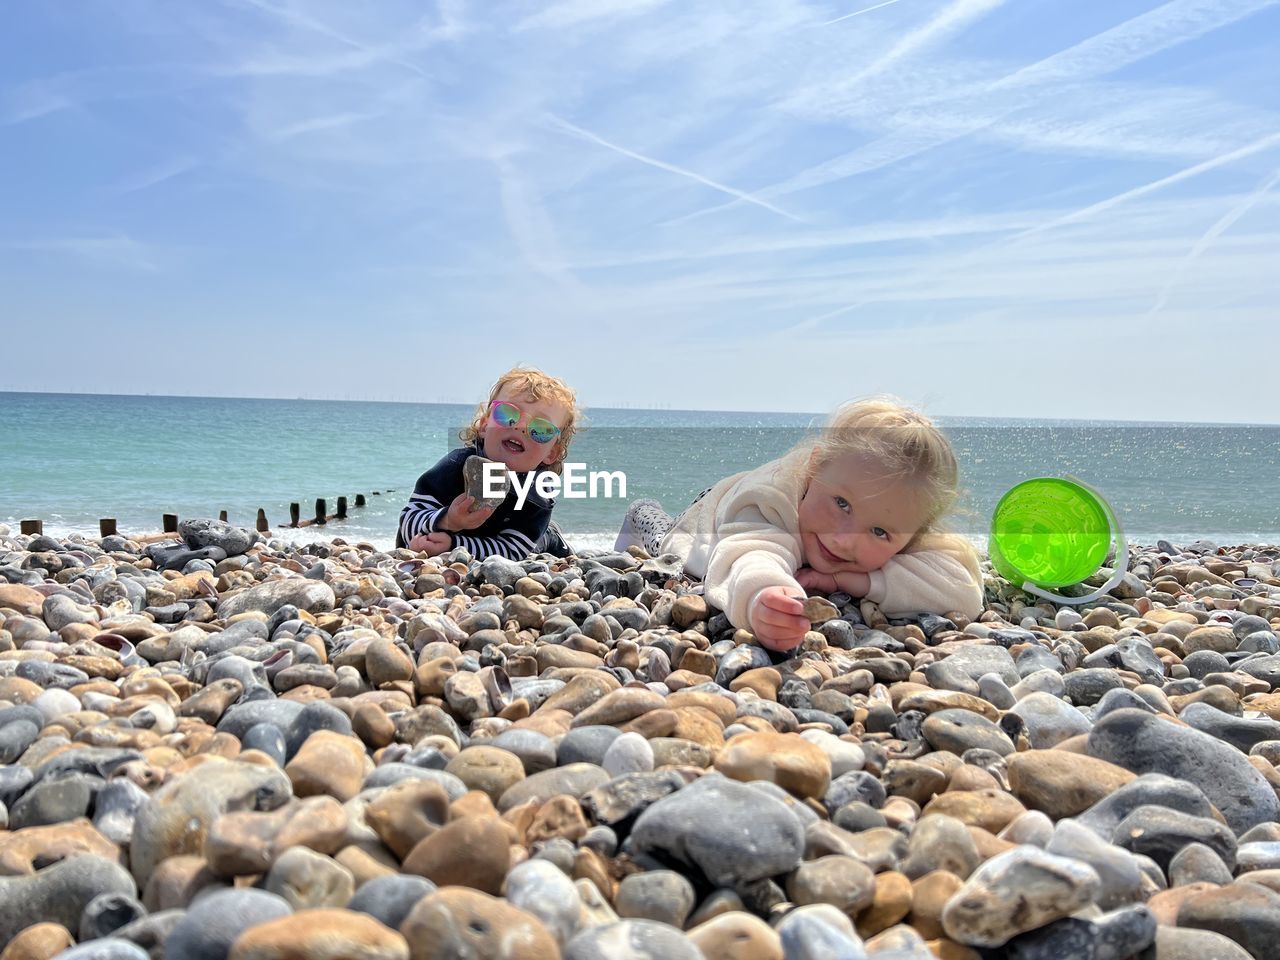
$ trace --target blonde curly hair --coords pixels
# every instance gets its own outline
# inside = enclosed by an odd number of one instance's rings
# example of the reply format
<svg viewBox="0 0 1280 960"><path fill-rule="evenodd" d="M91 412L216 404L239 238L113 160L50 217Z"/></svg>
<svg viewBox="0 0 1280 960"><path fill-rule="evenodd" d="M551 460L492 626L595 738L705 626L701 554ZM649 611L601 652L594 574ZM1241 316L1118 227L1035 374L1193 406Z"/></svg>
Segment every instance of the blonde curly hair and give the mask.
<svg viewBox="0 0 1280 960"><path fill-rule="evenodd" d="M515 367L500 376L490 389L488 399L477 407L471 423L460 431L459 438L465 445L471 445L481 436L483 426L489 415L492 402L508 387L513 393L526 397L533 402L550 401L558 403L565 407L567 413L554 449L554 457L544 468L559 475L567 455L569 446L582 413L577 405L576 392L563 381L534 368Z"/></svg>
<svg viewBox="0 0 1280 960"><path fill-rule="evenodd" d="M959 468L951 442L932 420L893 397L877 396L843 404L832 414L824 430L815 438L808 438L794 449L798 464L809 479L830 460L849 454L866 456L883 465L888 476L915 485L926 498L929 508L925 522L907 546L907 550L938 548L956 554L975 575L979 566L976 551L967 540L942 529L942 519L955 508L959 493Z"/></svg>

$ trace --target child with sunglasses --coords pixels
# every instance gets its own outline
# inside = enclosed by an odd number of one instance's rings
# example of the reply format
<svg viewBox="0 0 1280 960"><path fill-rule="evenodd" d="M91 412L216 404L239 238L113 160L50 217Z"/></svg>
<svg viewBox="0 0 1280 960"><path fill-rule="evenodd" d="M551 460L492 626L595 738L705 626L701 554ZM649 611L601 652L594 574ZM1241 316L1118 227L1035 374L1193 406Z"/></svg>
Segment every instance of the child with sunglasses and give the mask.
<svg viewBox="0 0 1280 960"><path fill-rule="evenodd" d="M958 467L949 441L928 418L891 400L873 398L839 408L820 437L808 439L780 459L724 479L702 493L679 518L670 518L656 500L632 502L614 549L641 546L651 554L676 554L684 559L686 573L703 579L707 601L725 612L734 626L750 630L766 648L781 652L797 647L810 627L801 603L807 592L841 592L875 601L887 617L956 611L972 619L982 611L984 590L976 552L963 537L938 532L939 521L957 498Z"/></svg>
<svg viewBox="0 0 1280 960"><path fill-rule="evenodd" d="M396 544L434 556L461 546L479 560L493 555L520 560L534 553L547 552L562 556L570 552L550 518L555 501L540 497L531 486L522 509L516 509L516 495L513 489L500 506L471 509L475 500L466 494L463 467L469 457L476 454L501 463L520 477L532 471L560 472L579 416L574 391L562 381L532 368L515 368L502 375L490 390L488 402L478 407L472 421L459 435L464 445L450 452L418 479L415 489L400 517Z"/></svg>

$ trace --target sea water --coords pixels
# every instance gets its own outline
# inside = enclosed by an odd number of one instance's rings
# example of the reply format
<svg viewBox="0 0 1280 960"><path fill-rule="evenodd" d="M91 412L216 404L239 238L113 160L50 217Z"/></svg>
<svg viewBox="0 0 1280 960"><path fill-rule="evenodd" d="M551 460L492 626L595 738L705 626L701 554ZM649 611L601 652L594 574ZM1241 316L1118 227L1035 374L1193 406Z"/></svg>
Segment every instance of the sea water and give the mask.
<svg viewBox="0 0 1280 960"><path fill-rule="evenodd" d="M457 433L476 411L469 405L0 392L0 524L40 517L48 534L97 533L99 517L114 517L122 534L158 531L163 513L212 518L225 509L232 523L251 526L260 507L276 531L288 524L290 502L298 502L304 519L314 515L316 498L325 498L331 514L340 495L348 497L349 520L285 533L296 540L338 536L386 547L393 544L398 515L419 475L458 442ZM1091 484L1110 500L1132 542L1211 540L1224 544L1280 542L1280 426L1052 421L937 417L955 446L961 469L962 495L950 527L982 541L995 503L1008 487L1032 476L1071 475ZM652 497L677 514L697 493L718 479L778 457L824 424L822 414L589 409L569 456L592 471L621 471L627 478L626 498L561 499L554 512L575 547L611 546L629 499ZM365 494L367 507L354 507L356 494Z"/></svg>

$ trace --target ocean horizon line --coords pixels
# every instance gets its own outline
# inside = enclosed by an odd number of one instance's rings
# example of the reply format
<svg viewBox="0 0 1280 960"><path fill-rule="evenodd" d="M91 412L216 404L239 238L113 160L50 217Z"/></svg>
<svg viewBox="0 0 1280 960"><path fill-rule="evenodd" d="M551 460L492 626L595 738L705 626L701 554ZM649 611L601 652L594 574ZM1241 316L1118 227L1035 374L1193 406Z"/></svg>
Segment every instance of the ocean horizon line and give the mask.
<svg viewBox="0 0 1280 960"><path fill-rule="evenodd" d="M444 407L474 407L478 401L404 400L362 399L327 397L248 396L210 394L138 393L105 393L96 391L40 390L0 390L0 398L7 396L39 396L94 397L162 400L179 399L296 403L320 403ZM1131 427L1271 427L1280 426L1280 422L1228 421L1135 420L1052 417L1014 417L978 414L936 414L924 412L944 426L986 425L995 422L1022 424L1077 426L1113 425ZM795 410L762 410L624 406L582 406L589 419L591 411L627 412L650 412L668 414L722 414L809 417L827 417L829 412Z"/></svg>

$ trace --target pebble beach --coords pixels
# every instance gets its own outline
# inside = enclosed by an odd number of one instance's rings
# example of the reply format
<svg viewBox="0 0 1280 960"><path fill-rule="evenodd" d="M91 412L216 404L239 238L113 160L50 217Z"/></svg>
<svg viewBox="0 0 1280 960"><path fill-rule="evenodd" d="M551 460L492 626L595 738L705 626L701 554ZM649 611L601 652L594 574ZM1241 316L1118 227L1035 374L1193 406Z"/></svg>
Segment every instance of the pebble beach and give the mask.
<svg viewBox="0 0 1280 960"><path fill-rule="evenodd" d="M1276 960L1280 941L1280 546L1164 542L1131 549L1130 572L1108 598L1080 609L1037 602L987 570L985 610L975 622L956 615L887 620L874 605L838 594L805 605L813 628L792 657L772 655L708 604L674 558L612 552L585 558L475 561L460 550L434 559L337 539L301 544L209 520L187 520L173 539L21 536L0 524L0 960L604 960Z"/></svg>

